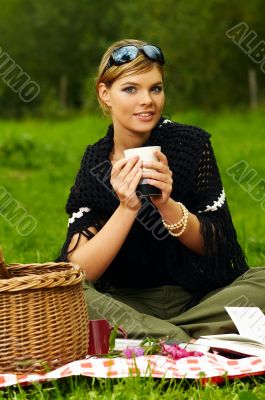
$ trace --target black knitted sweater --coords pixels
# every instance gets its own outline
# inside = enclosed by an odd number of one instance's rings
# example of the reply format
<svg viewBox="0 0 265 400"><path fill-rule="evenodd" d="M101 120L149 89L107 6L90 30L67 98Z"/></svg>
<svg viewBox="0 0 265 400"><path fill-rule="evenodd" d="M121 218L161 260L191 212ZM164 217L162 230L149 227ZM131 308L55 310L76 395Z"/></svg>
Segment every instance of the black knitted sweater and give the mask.
<svg viewBox="0 0 265 400"><path fill-rule="evenodd" d="M142 205L125 241L117 255L96 284L99 289L107 290L108 284L118 288L150 288L168 284L179 285L193 293L205 293L228 284L248 269L245 256L237 240L237 236L232 221L216 161L210 141L210 134L197 127L177 123L161 117L143 146L160 145L162 151L168 159L169 167L173 173L173 186L171 198L184 204L190 212L198 217L202 234L206 245L206 253L202 256L190 250L175 237L171 236L162 224L159 212L148 198L141 198ZM113 144L114 125L110 124L106 135L94 144L87 147L74 185L71 189L66 208L69 218L67 237L57 261L67 261L69 243L74 234L84 235L89 241L95 235L87 229L92 225L99 231L120 204L110 182L110 177L112 165L109 159ZM105 243L101 243L104 252Z"/></svg>

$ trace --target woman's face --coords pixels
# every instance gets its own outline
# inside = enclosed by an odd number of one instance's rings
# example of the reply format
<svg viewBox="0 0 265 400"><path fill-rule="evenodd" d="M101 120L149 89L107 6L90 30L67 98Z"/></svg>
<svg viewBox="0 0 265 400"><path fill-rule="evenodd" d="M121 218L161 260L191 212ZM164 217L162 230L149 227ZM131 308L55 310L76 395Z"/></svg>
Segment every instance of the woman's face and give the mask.
<svg viewBox="0 0 265 400"><path fill-rule="evenodd" d="M102 99L107 104L110 109L112 119L115 130L135 132L150 132L158 121L161 115L164 104L165 98L163 87L162 74L155 65L150 71L138 74L128 76L124 76L116 80L109 89L102 82L99 87L99 92Z"/></svg>

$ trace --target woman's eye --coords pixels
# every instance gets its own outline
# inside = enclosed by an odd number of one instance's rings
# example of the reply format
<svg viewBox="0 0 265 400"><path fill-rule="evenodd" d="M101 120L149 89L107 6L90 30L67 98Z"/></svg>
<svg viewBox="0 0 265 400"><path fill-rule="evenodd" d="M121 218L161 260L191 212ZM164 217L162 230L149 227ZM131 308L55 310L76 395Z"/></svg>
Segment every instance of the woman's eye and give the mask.
<svg viewBox="0 0 265 400"><path fill-rule="evenodd" d="M130 86L132 87L127 87L123 89L125 92L130 93L135 93L136 89L137 88ZM154 86L151 90L155 92L161 92L163 89L163 87L161 86Z"/></svg>
<svg viewBox="0 0 265 400"><path fill-rule="evenodd" d="M123 90L129 93L133 93L133 90L136 88L132 87L128 87Z"/></svg>
<svg viewBox="0 0 265 400"><path fill-rule="evenodd" d="M156 92L160 92L164 89L160 86L156 86L152 88L154 89L153 90Z"/></svg>

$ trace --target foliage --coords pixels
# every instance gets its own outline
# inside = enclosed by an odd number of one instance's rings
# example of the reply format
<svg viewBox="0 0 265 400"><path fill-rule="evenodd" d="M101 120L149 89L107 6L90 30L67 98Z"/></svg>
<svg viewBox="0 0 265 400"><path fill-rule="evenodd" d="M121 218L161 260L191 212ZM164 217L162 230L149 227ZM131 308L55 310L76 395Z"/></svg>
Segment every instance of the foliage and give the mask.
<svg viewBox="0 0 265 400"><path fill-rule="evenodd" d="M121 0L89 2L87 0L55 2L51 0L28 1L18 0L0 1L0 45L30 77L40 85L41 92L32 103L25 103L0 79L0 114L7 116L18 116L35 113L61 116L63 109L80 109L84 107L93 113L98 110L93 84L99 62L106 48L114 41L124 38L137 38L155 43L163 48L166 59L166 78L165 87L168 95L167 103L171 113L191 107L214 109L225 106L235 106L246 107L249 102L248 72L251 67L256 71L261 105L264 100L262 96L265 79L259 65L254 63L245 52L226 36L226 31L242 21L258 34L252 47L265 39L265 31L263 18L264 0L247 1L205 0L202 8L201 1L169 0L160 1L138 0L128 3Z"/></svg>

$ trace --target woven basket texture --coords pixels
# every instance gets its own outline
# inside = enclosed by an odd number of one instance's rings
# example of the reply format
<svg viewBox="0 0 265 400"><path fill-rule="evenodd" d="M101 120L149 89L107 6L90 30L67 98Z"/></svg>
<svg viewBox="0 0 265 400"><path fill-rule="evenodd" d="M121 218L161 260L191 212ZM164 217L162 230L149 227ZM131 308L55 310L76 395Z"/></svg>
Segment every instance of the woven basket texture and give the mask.
<svg viewBox="0 0 265 400"><path fill-rule="evenodd" d="M43 264L10 264L5 266L10 276L10 279L0 279L0 373L14 372L19 373L37 373L46 372L64 365L75 360L86 358L88 346L88 316L82 286L84 275L80 267L70 263L47 263Z"/></svg>

